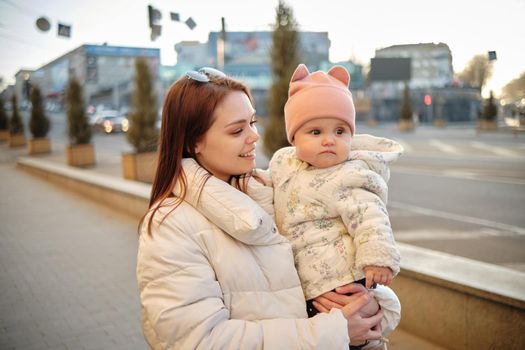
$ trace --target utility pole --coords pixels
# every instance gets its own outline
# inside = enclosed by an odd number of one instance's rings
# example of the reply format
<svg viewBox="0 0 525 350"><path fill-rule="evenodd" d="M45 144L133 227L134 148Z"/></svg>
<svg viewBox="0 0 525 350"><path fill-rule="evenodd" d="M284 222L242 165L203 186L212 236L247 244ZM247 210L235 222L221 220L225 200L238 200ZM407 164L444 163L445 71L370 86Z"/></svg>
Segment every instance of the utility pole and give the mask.
<svg viewBox="0 0 525 350"><path fill-rule="evenodd" d="M225 59L225 42L226 38L225 23L225 18L221 16L221 31L219 35L219 37L217 41L217 68L222 71L224 71Z"/></svg>

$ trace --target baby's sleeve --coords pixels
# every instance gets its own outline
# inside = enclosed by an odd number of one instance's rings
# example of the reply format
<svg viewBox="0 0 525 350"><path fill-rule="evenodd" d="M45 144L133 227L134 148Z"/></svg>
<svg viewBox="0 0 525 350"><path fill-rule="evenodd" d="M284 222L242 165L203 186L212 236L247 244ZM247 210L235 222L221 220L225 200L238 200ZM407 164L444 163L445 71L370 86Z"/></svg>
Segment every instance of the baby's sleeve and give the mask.
<svg viewBox="0 0 525 350"><path fill-rule="evenodd" d="M262 207L273 219L275 214L273 203L273 198L274 194L270 172L269 170L263 170L257 169L248 181L247 194L250 197Z"/></svg>
<svg viewBox="0 0 525 350"><path fill-rule="evenodd" d="M378 284L374 290L374 294L377 301L383 311L384 316L381 321L382 331L383 336L386 336L394 330L398 325L400 321L401 317L401 305L399 300L397 296L391 288Z"/></svg>
<svg viewBox="0 0 525 350"><path fill-rule="evenodd" d="M368 170L362 170L352 175L352 181L348 180L343 183L337 192L341 198L336 203L336 210L341 217L349 233L352 237L356 248L355 264L358 269L362 270L367 266L376 266L389 267L395 275L399 272L400 255L395 242L386 206L387 189L385 181L377 174Z"/></svg>

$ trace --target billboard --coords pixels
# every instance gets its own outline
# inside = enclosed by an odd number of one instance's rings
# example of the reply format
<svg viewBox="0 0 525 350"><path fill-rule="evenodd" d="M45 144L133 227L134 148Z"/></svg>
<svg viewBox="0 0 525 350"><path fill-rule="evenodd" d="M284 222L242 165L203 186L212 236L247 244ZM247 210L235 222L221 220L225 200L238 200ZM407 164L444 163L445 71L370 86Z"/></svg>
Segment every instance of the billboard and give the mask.
<svg viewBox="0 0 525 350"><path fill-rule="evenodd" d="M370 77L370 81L374 82L383 81L407 81L411 79L411 58L372 58L371 61Z"/></svg>

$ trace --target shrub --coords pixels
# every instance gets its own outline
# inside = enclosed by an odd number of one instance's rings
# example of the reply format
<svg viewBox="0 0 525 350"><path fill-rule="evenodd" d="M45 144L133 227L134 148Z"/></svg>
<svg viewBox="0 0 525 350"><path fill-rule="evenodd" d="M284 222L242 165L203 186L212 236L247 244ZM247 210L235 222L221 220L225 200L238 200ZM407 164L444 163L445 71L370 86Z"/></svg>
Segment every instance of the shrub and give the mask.
<svg viewBox="0 0 525 350"><path fill-rule="evenodd" d="M409 89L407 85L406 84L403 93L403 97L401 102L400 119L405 120L412 120L413 116L412 107Z"/></svg>
<svg viewBox="0 0 525 350"><path fill-rule="evenodd" d="M494 102L493 92L491 90L489 98L484 107L482 118L489 121L493 121L496 120L497 114L498 112L496 104Z"/></svg>
<svg viewBox="0 0 525 350"><path fill-rule="evenodd" d="M3 99L0 98L0 131L7 131L9 127L9 120L4 107L4 103Z"/></svg>
<svg viewBox="0 0 525 350"><path fill-rule="evenodd" d="M29 125L31 133L34 138L43 138L47 136L50 127L50 123L49 119L45 116L42 100L40 89L36 85L32 87L31 94L31 101L32 105L31 114Z"/></svg>
<svg viewBox="0 0 525 350"><path fill-rule="evenodd" d="M127 134L127 139L134 148L137 153L156 151L159 134L156 127L157 113L156 96L154 92L151 74L146 60L142 58L138 58L135 63L135 86L132 103L132 108L129 117L130 125Z"/></svg>
<svg viewBox="0 0 525 350"><path fill-rule="evenodd" d="M92 132L85 113L82 92L82 88L77 79L73 77L69 80L66 92L66 104L68 127L68 133L70 144L75 145L90 143Z"/></svg>
<svg viewBox="0 0 525 350"><path fill-rule="evenodd" d="M14 93L11 100L12 102L12 116L9 123L9 130L10 134L14 135L15 134L23 134L24 132L24 126L20 115L18 110L16 93L15 95Z"/></svg>

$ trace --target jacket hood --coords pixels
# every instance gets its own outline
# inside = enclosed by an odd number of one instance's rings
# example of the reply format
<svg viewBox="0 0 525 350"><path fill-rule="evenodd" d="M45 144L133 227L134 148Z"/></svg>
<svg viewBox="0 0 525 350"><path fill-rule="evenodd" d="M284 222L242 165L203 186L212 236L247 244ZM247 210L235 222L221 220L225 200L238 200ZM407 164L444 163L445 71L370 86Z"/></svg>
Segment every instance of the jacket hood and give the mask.
<svg viewBox="0 0 525 350"><path fill-rule="evenodd" d="M386 138L378 137L366 134L360 134L353 137L351 151L349 155L349 160L361 160L367 163L371 170L379 174L387 182L388 182L390 174L388 165L398 159L404 151L402 146L397 142Z"/></svg>
<svg viewBox="0 0 525 350"><path fill-rule="evenodd" d="M287 241L278 232L272 217L265 212L260 206L244 193L236 189L227 183L213 176L192 158L187 158L181 161L187 184L185 201L192 206L210 221L232 237L248 245L264 245L279 244ZM173 192L178 196L181 190L177 183Z"/></svg>

